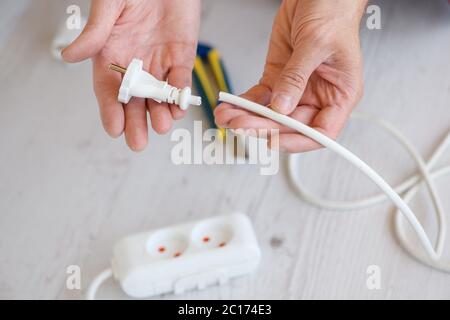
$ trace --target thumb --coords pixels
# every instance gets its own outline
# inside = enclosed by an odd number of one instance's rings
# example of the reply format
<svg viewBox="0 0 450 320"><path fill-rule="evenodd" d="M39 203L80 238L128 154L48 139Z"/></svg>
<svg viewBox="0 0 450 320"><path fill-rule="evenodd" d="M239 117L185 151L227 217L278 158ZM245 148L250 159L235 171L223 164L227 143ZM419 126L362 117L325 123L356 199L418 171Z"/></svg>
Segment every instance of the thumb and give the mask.
<svg viewBox="0 0 450 320"><path fill-rule="evenodd" d="M112 0L93 0L91 6L89 18L85 27L79 37L72 42L69 46L62 51L62 57L67 62L79 62L85 60L94 56L103 48L111 33L112 29L122 10L122 1Z"/></svg>
<svg viewBox="0 0 450 320"><path fill-rule="evenodd" d="M292 113L299 102L305 90L308 81L311 75L320 65L323 61L324 53L316 48L304 47L302 48L295 48L290 58L275 83L272 89L272 93L271 106L274 110L283 114L288 114Z"/></svg>

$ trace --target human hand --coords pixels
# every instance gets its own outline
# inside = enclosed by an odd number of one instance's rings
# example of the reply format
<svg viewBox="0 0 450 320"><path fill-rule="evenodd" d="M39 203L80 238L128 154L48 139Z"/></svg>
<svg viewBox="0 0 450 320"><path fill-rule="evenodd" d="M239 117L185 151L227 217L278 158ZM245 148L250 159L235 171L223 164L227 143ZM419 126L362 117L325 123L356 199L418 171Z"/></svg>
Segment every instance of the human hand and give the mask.
<svg viewBox="0 0 450 320"><path fill-rule="evenodd" d="M263 105L270 105L272 109L302 122L335 139L345 124L352 110L362 96L363 89L362 68L362 61L359 38L359 26L367 0L284 0L274 22L264 73L259 83L241 96ZM275 122L223 102L215 111L216 123L220 126L233 129L280 129L279 145L280 151L293 152L303 152L313 150L321 147L317 142ZM269 138L269 147L276 148L276 144L272 146Z"/></svg>
<svg viewBox="0 0 450 320"><path fill-rule="evenodd" d="M81 35L63 51L63 59L68 62L78 62L92 57L94 90L98 101L102 123L107 133L113 137L119 137L124 131L128 146L135 151L143 150L147 144L148 138L147 111L149 111L152 127L157 133L162 134L169 131L174 120L182 118L185 112L175 105L160 104L152 100L133 98L125 107L117 101L121 79L120 75L107 69L110 63L127 66L134 57L144 61L144 68L161 81L167 79L171 85L181 88L191 85L191 77L197 46L200 18L200 0L93 0L89 20Z"/></svg>

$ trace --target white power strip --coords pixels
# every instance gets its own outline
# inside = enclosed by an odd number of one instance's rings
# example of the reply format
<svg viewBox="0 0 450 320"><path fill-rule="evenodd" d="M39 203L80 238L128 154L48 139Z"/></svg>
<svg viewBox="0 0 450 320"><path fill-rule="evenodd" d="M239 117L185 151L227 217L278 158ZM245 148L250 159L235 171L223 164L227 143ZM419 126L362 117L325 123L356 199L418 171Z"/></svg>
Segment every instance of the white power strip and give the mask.
<svg viewBox="0 0 450 320"><path fill-rule="evenodd" d="M126 294L135 298L143 298L168 293L180 294L188 290L201 289L214 284L224 284L231 278L249 273L255 270L260 260L260 250L249 218L240 212L235 214L220 216L199 221L160 229L129 236L118 242L115 246L111 269L106 270L94 280L88 292L88 298L93 299L98 286L111 275L118 281Z"/></svg>

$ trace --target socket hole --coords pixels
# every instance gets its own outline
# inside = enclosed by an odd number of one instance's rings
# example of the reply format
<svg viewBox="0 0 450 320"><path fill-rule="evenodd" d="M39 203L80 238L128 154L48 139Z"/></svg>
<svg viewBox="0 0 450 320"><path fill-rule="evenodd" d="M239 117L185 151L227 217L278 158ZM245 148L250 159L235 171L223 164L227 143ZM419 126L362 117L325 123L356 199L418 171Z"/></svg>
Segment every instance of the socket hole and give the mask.
<svg viewBox="0 0 450 320"><path fill-rule="evenodd" d="M188 246L188 240L183 234L169 230L160 230L151 235L148 239L146 248L148 253L156 258L171 258L181 256Z"/></svg>
<svg viewBox="0 0 450 320"><path fill-rule="evenodd" d="M212 221L214 222L208 221L209 222L204 222L195 227L191 235L192 240L198 247L207 248L214 248L223 247L230 242L233 236L233 232L230 225L222 222Z"/></svg>

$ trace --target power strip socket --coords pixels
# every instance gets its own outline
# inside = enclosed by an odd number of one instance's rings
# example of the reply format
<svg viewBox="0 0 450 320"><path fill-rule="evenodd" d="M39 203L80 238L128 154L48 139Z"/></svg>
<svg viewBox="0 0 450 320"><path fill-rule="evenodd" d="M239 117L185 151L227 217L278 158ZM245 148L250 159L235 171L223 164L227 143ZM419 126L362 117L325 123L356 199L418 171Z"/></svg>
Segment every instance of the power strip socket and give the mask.
<svg viewBox="0 0 450 320"><path fill-rule="evenodd" d="M115 245L112 263L112 269L115 279L119 281L124 292L131 297L142 298L168 293L180 294L188 290L201 289L214 284L223 284L232 278L249 273L255 270L260 260L260 250L249 218L240 212L234 214L215 217L191 223L168 227L126 237Z"/></svg>

